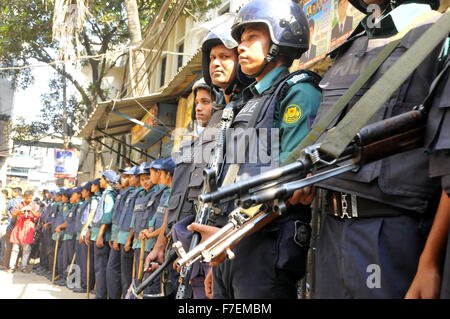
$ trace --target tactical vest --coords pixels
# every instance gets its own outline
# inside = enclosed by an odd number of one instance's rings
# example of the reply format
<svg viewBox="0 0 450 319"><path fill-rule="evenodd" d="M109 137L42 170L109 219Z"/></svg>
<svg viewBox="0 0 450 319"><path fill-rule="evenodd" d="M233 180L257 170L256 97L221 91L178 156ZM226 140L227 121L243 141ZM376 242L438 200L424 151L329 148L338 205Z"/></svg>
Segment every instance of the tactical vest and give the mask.
<svg viewBox="0 0 450 319"><path fill-rule="evenodd" d="M208 164L210 160L210 155L213 150L220 125L222 110L213 113L207 126L200 136L193 141L184 142L180 147L179 155L175 159L176 166L173 177L171 193L168 204L168 215L167 222L169 230L175 222L184 218L189 215L195 214L193 203L201 193L203 188L203 170ZM178 216L176 216L180 205L183 205Z"/></svg>
<svg viewBox="0 0 450 319"><path fill-rule="evenodd" d="M40 223L43 224L47 223L49 218L49 216L51 212L51 207L52 207L51 203L46 203L43 209L42 208L42 213L40 217Z"/></svg>
<svg viewBox="0 0 450 319"><path fill-rule="evenodd" d="M240 107L239 111L235 117L231 127L235 130L227 137L226 158L226 162L224 166L224 172L219 181L219 185L221 185L231 163L236 163L240 164L239 170L235 181L243 180L279 166L278 154L272 154L272 130L274 126L274 118L279 102L283 100L287 92L291 86L297 83L306 82L317 86L318 79L318 75L308 70L300 70L290 73L286 70L280 74L271 87L260 95L255 96ZM216 216L210 216L210 224L215 225L223 225L226 221L225 217L234 207L234 203L230 202L220 208L222 217ZM257 114L256 123L252 126L251 122ZM244 156L242 156L242 150L246 149ZM248 144L244 141L248 137ZM251 126L255 129L250 131Z"/></svg>
<svg viewBox="0 0 450 319"><path fill-rule="evenodd" d="M70 235L75 235L75 229L76 219L79 212L81 205L77 203L70 208L66 218L67 225L65 230L65 234Z"/></svg>
<svg viewBox="0 0 450 319"><path fill-rule="evenodd" d="M75 229L76 233L81 232L82 229L89 213L90 205L90 199L86 200L79 205L78 211L76 216Z"/></svg>
<svg viewBox="0 0 450 319"><path fill-rule="evenodd" d="M59 204L62 202L58 202L54 211L53 210L52 219L52 232L55 232L57 226L58 226L64 223L63 210L63 205Z"/></svg>
<svg viewBox="0 0 450 319"><path fill-rule="evenodd" d="M167 200L170 195L170 191L165 190L162 194L160 198L159 205L158 205L155 213L155 217L154 230L158 229L163 225L165 213L167 207L165 204Z"/></svg>
<svg viewBox="0 0 450 319"><path fill-rule="evenodd" d="M130 230L131 222L133 214L135 202L139 195L144 189L142 188L138 188L126 198L125 204L124 206L124 210L121 214L120 219L118 225L120 226L120 230L124 231L128 231Z"/></svg>
<svg viewBox="0 0 450 319"><path fill-rule="evenodd" d="M437 180L428 178L428 157L425 153L423 147L378 161L364 166L356 173L350 172L317 184L319 186L336 191L350 193L373 200L387 203L393 206L410 210L420 213L425 212L431 200L439 191L439 184ZM352 40L347 41L341 48L332 53L335 57L334 62L319 85L322 89L323 99L316 117L316 122L327 112L346 91L368 65L388 43L390 39L382 38L367 39L366 35L359 34ZM438 46L421 64L414 72L389 99L373 117L368 124L388 118L412 110L413 106L420 105L428 94L429 87L437 73L438 59L442 46ZM350 101L343 113L347 112L359 99L416 41L432 24L438 18L434 18L429 21L413 29L407 33L400 43L367 83L356 94ZM329 127L333 127L342 118L344 114L340 114ZM367 50L362 54L361 50L368 40Z"/></svg>
<svg viewBox="0 0 450 319"><path fill-rule="evenodd" d="M153 216L159 204L159 201L163 193L167 186L164 186L156 191L151 191L145 196L140 197L136 199L134 210L134 220L133 231L136 238L138 237L140 231L148 228L149 221Z"/></svg>
<svg viewBox="0 0 450 319"><path fill-rule="evenodd" d="M100 227L104 211L104 203L105 199L108 194L112 195L113 198L115 198L115 194L114 190L110 189L106 189L103 193L100 199L93 218L92 222L92 226L95 227Z"/></svg>
<svg viewBox="0 0 450 319"><path fill-rule="evenodd" d="M117 196L115 200L114 208L113 210L112 221L114 224L118 224L120 220L121 214L124 208L126 199L129 195L135 188L128 187L128 188L121 191L120 192Z"/></svg>

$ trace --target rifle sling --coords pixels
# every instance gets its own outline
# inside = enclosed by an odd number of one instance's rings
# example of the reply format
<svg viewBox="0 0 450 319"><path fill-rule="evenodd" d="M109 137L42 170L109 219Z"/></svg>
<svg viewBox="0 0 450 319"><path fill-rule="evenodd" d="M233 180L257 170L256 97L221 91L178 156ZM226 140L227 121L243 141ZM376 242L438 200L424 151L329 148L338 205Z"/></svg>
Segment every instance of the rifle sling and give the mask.
<svg viewBox="0 0 450 319"><path fill-rule="evenodd" d="M320 150L336 158L339 157L345 148L359 131L382 106L386 101L400 86L437 45L450 33L450 11L447 11L438 21L425 32L410 49L405 52L399 59L372 87L354 106L344 118L340 122L333 131L328 134L321 145Z"/></svg>
<svg viewBox="0 0 450 319"><path fill-rule="evenodd" d="M424 20L429 18L433 15L437 15L438 13L434 11L428 11L428 12L418 17L407 27L401 32L396 35L393 39L371 62L339 100L336 103L318 122L310 131L297 147L293 150L282 164L283 166L292 163L298 159L302 150L307 147L315 143L318 139L325 131L331 123L343 110L353 97L371 77L392 52L400 42L404 36L410 29L410 28L418 23L418 21Z"/></svg>

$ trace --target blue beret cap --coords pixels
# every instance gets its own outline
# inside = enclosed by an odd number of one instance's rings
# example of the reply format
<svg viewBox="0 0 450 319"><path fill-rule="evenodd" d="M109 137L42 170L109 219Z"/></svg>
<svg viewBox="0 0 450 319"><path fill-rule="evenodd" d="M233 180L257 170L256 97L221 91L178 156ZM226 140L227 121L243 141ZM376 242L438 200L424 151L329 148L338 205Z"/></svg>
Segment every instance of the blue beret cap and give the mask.
<svg viewBox="0 0 450 319"><path fill-rule="evenodd" d="M82 187L82 189L84 189L90 191L91 189L92 183L90 182L85 183Z"/></svg>
<svg viewBox="0 0 450 319"><path fill-rule="evenodd" d="M152 162L150 168L159 169L157 170L162 169L161 165L164 161L164 158L159 158L153 161Z"/></svg>
<svg viewBox="0 0 450 319"><path fill-rule="evenodd" d="M107 170L105 171L99 171L100 174L110 183L111 183L115 182L117 178L117 174L112 170Z"/></svg>
<svg viewBox="0 0 450 319"><path fill-rule="evenodd" d="M81 194L82 188L83 187L75 187L77 188L73 188L72 193L77 193Z"/></svg>
<svg viewBox="0 0 450 319"><path fill-rule="evenodd" d="M166 158L162 164L162 169L166 171L170 172L171 175L173 175L175 167L175 163L172 158Z"/></svg>
<svg viewBox="0 0 450 319"><path fill-rule="evenodd" d="M99 186L100 186L100 178L98 178L96 179L92 181L91 180L91 184L93 184Z"/></svg>

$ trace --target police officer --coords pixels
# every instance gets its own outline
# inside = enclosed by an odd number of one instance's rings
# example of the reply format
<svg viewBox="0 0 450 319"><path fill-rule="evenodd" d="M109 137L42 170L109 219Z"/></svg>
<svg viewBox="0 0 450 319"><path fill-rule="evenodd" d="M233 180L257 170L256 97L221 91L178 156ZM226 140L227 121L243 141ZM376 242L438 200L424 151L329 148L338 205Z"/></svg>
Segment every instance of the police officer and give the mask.
<svg viewBox="0 0 450 319"><path fill-rule="evenodd" d="M117 178L116 173L110 169L105 171L98 171L101 175L100 181L100 185L104 190L101 196L96 203L95 213L92 219L92 228L90 232L90 241L95 242L94 249L94 267L96 286L96 299L107 299L106 274L106 269L109 253L109 242L111 231L112 215L116 193L112 186ZM93 208L94 202L91 202L91 210Z"/></svg>
<svg viewBox="0 0 450 319"><path fill-rule="evenodd" d="M62 235L62 267L63 275L62 280L55 281L57 285L64 282L64 286L66 284L65 280L66 276L66 272L71 261L74 253L74 243L73 236L67 233L67 227L70 219L72 218L73 214L74 203L72 198L74 189L68 189L63 193L62 198L63 204L63 223L56 227L56 232L60 234L60 238ZM70 213L72 215L69 217Z"/></svg>
<svg viewBox="0 0 450 319"><path fill-rule="evenodd" d="M133 257L134 255L132 247L132 239L133 233L130 231L131 221L133 215L134 205L137 198L144 189L140 184L139 175L139 166L137 165L131 169L122 173L129 175L128 181L130 190L128 195L125 200L125 203L118 219L118 229L119 229L116 240L120 248L121 264L121 273L122 293L126 292L130 285L132 280L133 270Z"/></svg>
<svg viewBox="0 0 450 319"><path fill-rule="evenodd" d="M139 272L139 262L141 255L141 240L139 236L140 231L146 228L148 223L153 202L150 202L152 198L159 189L159 184L153 184L152 181L150 171L151 163L143 162L139 167L138 176L139 174L140 184L144 189L138 196L135 202L132 219L130 226L133 233L133 238L132 249L134 250L135 268L136 277ZM144 249L144 254L143 258L145 258L149 251L149 245L145 242Z"/></svg>
<svg viewBox="0 0 450 319"><path fill-rule="evenodd" d="M217 136L222 112L221 110L214 112L213 104L215 99L215 95L212 87L207 84L202 80L198 80L193 86L194 100L194 115L193 120L202 125L201 135L196 137L194 141L187 141L182 144L180 148L179 155L175 158L176 164L173 179L173 185L168 205L168 220L166 230L166 236L171 233L175 241L180 241L189 249L192 233L185 230L186 226L192 222L196 214L197 197L201 192L203 184L203 176L202 171L206 166L211 156L211 152ZM205 275L209 270L209 264L200 265L196 263L195 270L191 276L194 289L194 298L204 298L204 291L203 284ZM174 223L178 223L178 227L173 228Z"/></svg>
<svg viewBox="0 0 450 319"><path fill-rule="evenodd" d="M38 226L38 230L40 233L39 259L40 259L39 266L37 269L33 269L34 273L41 275L49 271L49 253L48 255L49 248L50 230L49 226L47 222L50 212L52 200L52 194L48 189L43 190L44 198L41 204L41 213Z"/></svg>
<svg viewBox="0 0 450 319"><path fill-rule="evenodd" d="M108 294L110 299L120 299L122 295L121 271L120 254L120 248L116 240L119 230L119 226L120 214L124 207L126 199L132 190L129 186L129 175L124 173L129 171L132 167L127 167L124 169L119 169L120 175L120 191L116 198L113 211L110 245L110 253L106 273Z"/></svg>
<svg viewBox="0 0 450 319"><path fill-rule="evenodd" d="M308 131L308 124L315 114L320 103L321 95L317 85L319 78L316 74L303 70L290 74L288 70L294 59L298 58L308 49L309 35L308 23L304 14L297 4L289 0L277 1L255 0L242 7L236 17L231 32L234 39L238 42L239 63L244 74L257 80L243 91L243 101L233 121L234 135L227 139L227 144L224 173L222 177L238 180L261 173L262 170L277 167L304 137ZM213 268L213 298L297 298L296 282L304 275L309 237L299 244L293 239L297 231L309 228L310 212L309 207L298 204L298 200L293 198L289 210L283 216L261 230L241 240L234 249L236 256L233 260L227 260ZM192 224L187 229L199 231L204 235L208 232L215 232L211 226ZM221 226L226 221L220 221L234 208L230 206L222 210L222 218L217 218L216 226ZM237 151L244 151L245 158L239 163L231 155ZM271 147L272 139L278 132L278 138L274 140L275 145L279 143L279 150ZM256 154L268 154L269 160L264 161L262 157L250 158ZM243 132L250 133L250 140L247 144ZM234 170L229 170L230 164L237 168L235 176L231 175Z"/></svg>
<svg viewBox="0 0 450 319"><path fill-rule="evenodd" d="M72 189L72 193L70 199L70 204L72 205L66 217L66 226L65 228L63 245L65 245L65 255L66 263L65 270L68 276L68 268L72 264L77 264L75 259L77 255L76 254L76 248L77 244L76 237L76 231L75 227L78 216L80 213L82 193L82 187L76 187ZM70 286L74 289L75 287Z"/></svg>
<svg viewBox="0 0 450 319"><path fill-rule="evenodd" d="M162 258L158 260L158 257L163 257L156 254L162 251L163 252L168 240L164 233L167 221L167 212L168 202L170 197L172 184L172 178L175 167L175 163L172 158L165 158L162 162L156 163L152 166L152 169L160 171L160 184L166 186L160 199L159 204L153 216L148 223L150 234L145 234L145 238L153 238L158 237L157 241L150 247L151 251L146 258L144 268L146 272L155 270L159 266L155 263L161 263ZM161 293L161 282L159 278L151 284L148 288L149 293ZM156 251L155 249L156 245L161 245ZM151 262L156 262L150 265Z"/></svg>
<svg viewBox="0 0 450 319"><path fill-rule="evenodd" d="M318 184L326 190L325 214L318 243L316 259L316 298L403 298L414 276L421 251L441 194L440 181L428 177L429 160L423 148L390 157L363 167L356 173L351 172ZM315 121L320 120L357 78L364 69L386 46L394 35L406 30L406 26L439 6L437 1L400 1L378 1L382 14L378 19L380 24L373 25L371 16L366 16L346 41L330 54L333 63L321 83L324 98ZM372 118L371 121L377 121L411 110L415 106L423 103L434 77L442 65L439 61L444 44L435 48ZM438 18L438 14L413 25L398 45L359 92L351 99L346 108L337 118L336 123L381 76ZM372 1L350 1L360 12L367 13L367 7Z"/></svg>
<svg viewBox="0 0 450 319"><path fill-rule="evenodd" d="M80 267L81 275L81 287L75 287L72 291L79 293L86 292L87 286L87 246L84 240L80 239L81 235L81 232L89 214L90 208L91 186L92 186L91 182L86 182L81 188L81 199L78 206L76 214L75 219L74 231L76 235L75 239L76 241L75 248L76 258L75 263ZM94 276L90 276L90 284L91 290L94 286L95 280ZM93 267L93 263L94 262L90 263L91 273L94 273ZM93 248L90 252L91 256L91 260L93 260Z"/></svg>
<svg viewBox="0 0 450 319"><path fill-rule="evenodd" d="M55 284L60 285L64 285L63 279L62 250L62 241L63 233L59 232L59 237L56 230L59 225L63 224L64 221L63 210L64 205L68 202L68 197L64 195L67 190L61 189L57 194L56 199L56 206L52 214L52 237L53 243L51 259L52 261L52 267L55 266ZM56 242L58 238L58 249L56 252L56 265L53 266L56 247ZM52 277L49 278L52 279Z"/></svg>

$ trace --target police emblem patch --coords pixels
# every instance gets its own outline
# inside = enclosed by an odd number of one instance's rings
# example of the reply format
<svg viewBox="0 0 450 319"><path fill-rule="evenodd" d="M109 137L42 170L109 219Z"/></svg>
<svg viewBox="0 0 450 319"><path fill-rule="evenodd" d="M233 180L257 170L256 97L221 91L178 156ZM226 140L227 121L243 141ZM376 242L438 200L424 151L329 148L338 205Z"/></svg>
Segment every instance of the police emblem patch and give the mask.
<svg viewBox="0 0 450 319"><path fill-rule="evenodd" d="M302 116L302 112L300 106L293 104L291 104L286 108L283 119L284 123L288 124L292 124L297 122L301 117Z"/></svg>

